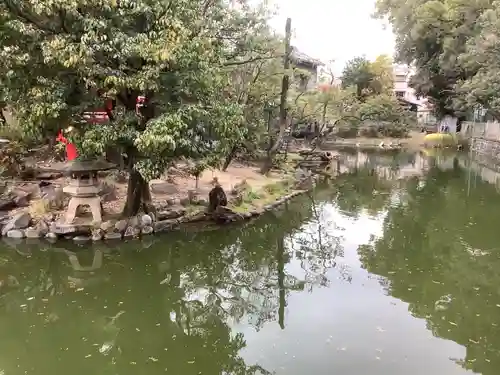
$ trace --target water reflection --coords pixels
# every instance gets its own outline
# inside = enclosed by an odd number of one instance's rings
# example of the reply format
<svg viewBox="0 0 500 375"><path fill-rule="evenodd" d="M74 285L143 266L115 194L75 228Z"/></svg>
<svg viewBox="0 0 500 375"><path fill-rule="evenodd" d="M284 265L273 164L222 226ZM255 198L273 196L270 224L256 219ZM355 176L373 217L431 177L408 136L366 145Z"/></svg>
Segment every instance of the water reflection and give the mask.
<svg viewBox="0 0 500 375"><path fill-rule="evenodd" d="M113 250L102 244L89 251L82 251L76 248L62 248L60 242L46 252L30 251L28 255L22 255L14 248L3 249L0 270L5 275L0 305L1 309L0 322L4 329L2 364L5 373L48 373L62 367L77 373L88 373L97 369L103 373L169 372L186 374L251 374L268 372L256 364L248 365L238 353L245 345L243 334L232 332L230 326L244 322L259 330L267 322L276 322L284 330L286 301L291 291L312 290L313 284L327 284L321 272L331 265L331 260L317 260L323 256L336 257L337 249L323 248L322 254L312 254L321 226L309 234L299 229L313 214L310 197L304 197L275 214L260 220L257 224L238 229L208 233L182 233L155 240L144 248L140 242L131 242ZM287 271L286 265L295 256L300 257L304 268L316 276L298 278ZM300 246L291 251L294 235L301 236ZM332 244L328 235L323 234L319 243ZM323 268L315 267L314 262L322 263Z"/></svg>
<svg viewBox="0 0 500 375"><path fill-rule="evenodd" d="M202 233L180 233L112 245L103 243L87 251L60 242L53 245L10 243L0 251L0 327L4 336L0 346L0 369L6 374L50 374L62 370L77 373L130 374L134 373L213 374L275 374L300 375L312 371L320 375L335 372L346 374L463 374L470 370L487 375L495 375L500 364L498 331L500 306L496 270L499 261L495 217L500 200L494 186L478 180L467 194L467 173L454 156L446 157L419 154L387 153L383 155L353 153L343 155L343 175L319 188L312 196L304 196L249 225Z"/></svg>
<svg viewBox="0 0 500 375"><path fill-rule="evenodd" d="M370 272L383 276L380 281L390 295L409 303L409 312L419 318L426 319L428 328L436 336L452 340L466 348L466 356L454 360L463 367L482 374L495 374L500 364L498 331L500 306L500 296L496 286L498 281L499 250L497 230L493 217L500 207L500 200L494 186L478 180L474 189L467 191L468 171L458 167L458 158L454 155L443 158L432 158L431 167L423 177L409 180L405 186L405 198L389 206L383 224L383 234L369 244L360 246L358 251L363 265Z"/></svg>

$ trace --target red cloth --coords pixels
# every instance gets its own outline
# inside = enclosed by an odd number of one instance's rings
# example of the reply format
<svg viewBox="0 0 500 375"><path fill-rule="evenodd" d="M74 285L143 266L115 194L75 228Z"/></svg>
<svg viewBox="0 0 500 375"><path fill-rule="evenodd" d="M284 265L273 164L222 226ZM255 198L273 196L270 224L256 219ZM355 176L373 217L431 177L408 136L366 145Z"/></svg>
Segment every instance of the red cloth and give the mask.
<svg viewBox="0 0 500 375"><path fill-rule="evenodd" d="M72 143L67 140L63 135L61 131L60 131L56 139L58 141L64 144L66 144L66 157L68 161L70 161L75 160L78 156L78 152L76 146Z"/></svg>

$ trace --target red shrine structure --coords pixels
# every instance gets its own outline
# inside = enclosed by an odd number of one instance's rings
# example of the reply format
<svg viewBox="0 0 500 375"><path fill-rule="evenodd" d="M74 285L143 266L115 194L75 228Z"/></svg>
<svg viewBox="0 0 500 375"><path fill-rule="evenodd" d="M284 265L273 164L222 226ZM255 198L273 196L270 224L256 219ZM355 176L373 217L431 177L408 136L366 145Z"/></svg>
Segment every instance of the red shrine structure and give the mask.
<svg viewBox="0 0 500 375"><path fill-rule="evenodd" d="M83 117L86 123L90 125L94 125L106 123L109 121L108 111L112 111L115 106L115 101L112 99L107 99L105 102L105 106L104 108L93 111L84 112ZM68 140L64 135L64 131L60 130L55 140L66 145L66 157L67 161L71 161L75 160L78 156L78 151L75 145ZM136 111L145 104L145 96L138 96L136 100Z"/></svg>

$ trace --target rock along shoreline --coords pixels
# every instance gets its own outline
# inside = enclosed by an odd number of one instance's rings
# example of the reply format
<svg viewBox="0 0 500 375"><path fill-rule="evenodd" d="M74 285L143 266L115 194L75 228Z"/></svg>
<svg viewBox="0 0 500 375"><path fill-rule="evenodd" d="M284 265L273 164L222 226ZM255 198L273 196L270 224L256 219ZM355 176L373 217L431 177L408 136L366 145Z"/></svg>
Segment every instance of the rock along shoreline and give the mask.
<svg viewBox="0 0 500 375"><path fill-rule="evenodd" d="M1 234L7 241L38 240L45 240L51 244L61 240L70 241L80 244L102 241L108 242L112 241L137 239L156 234L165 233L182 230L190 224L197 223L217 228L234 223L249 221L277 208L296 197L309 192L314 188L314 181L309 181L307 188L301 189L295 188L271 202L257 208L253 207L243 212L237 212L229 208L221 207L214 213L208 213L203 210L189 212L184 208L159 211L155 220L149 214L143 214L126 219L106 221L95 227L79 227L75 225L69 228L58 224L52 214L48 214L35 223L28 212L19 212L1 224ZM304 187L304 183L296 185Z"/></svg>

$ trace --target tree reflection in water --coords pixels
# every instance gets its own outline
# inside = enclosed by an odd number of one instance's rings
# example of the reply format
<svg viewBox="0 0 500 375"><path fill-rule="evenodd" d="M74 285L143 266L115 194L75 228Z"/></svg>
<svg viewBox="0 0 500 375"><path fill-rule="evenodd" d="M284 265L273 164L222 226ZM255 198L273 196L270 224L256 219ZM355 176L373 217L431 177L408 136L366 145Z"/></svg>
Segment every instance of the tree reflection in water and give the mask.
<svg viewBox="0 0 500 375"><path fill-rule="evenodd" d="M268 215L249 225L205 233L173 233L167 236L152 238L145 249L138 240L121 244L114 249L104 244L94 246L92 251L79 251L71 246L63 250L60 243L45 253L34 248L26 259L6 247L2 254L5 260L0 269L6 278L15 278L19 284L6 287L0 299L0 325L4 334L0 348L3 370L7 373L21 373L52 374L56 368L79 374L102 373L170 372L181 374L240 374L269 373L257 365L247 365L238 352L247 345L242 334L233 332L231 327L238 323L252 324L257 331L266 323L276 322L284 330L286 301L290 293L327 284L326 271L335 265L335 258L341 253L338 242L328 230L321 206L309 197L302 197L275 213ZM286 265L297 260L305 271L305 276L290 274Z"/></svg>
<svg viewBox="0 0 500 375"><path fill-rule="evenodd" d="M399 201L388 206L382 235L369 244L361 246L358 250L363 266L370 272L381 276L380 281L390 295L409 303L409 309L412 314L427 321L427 327L437 336L452 340L466 348L466 358L455 360L463 367L485 375L496 375L500 366L500 304L499 279L500 258L498 254L498 227L494 219L500 210L500 200L494 186L478 181L477 185L467 194L467 172L462 170L453 162L453 168L445 171L439 169L436 163L430 163L431 168L424 177L407 180L405 184L405 193Z"/></svg>

